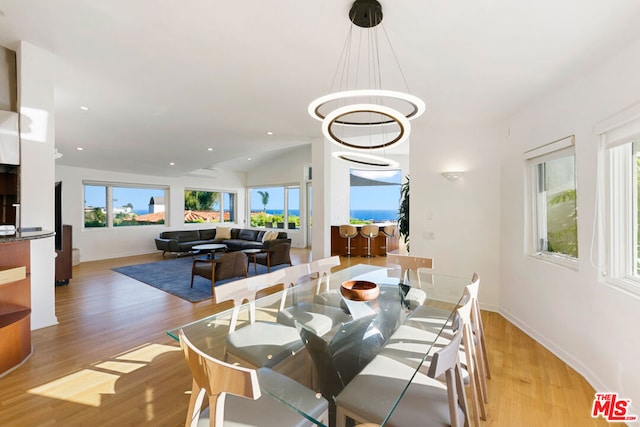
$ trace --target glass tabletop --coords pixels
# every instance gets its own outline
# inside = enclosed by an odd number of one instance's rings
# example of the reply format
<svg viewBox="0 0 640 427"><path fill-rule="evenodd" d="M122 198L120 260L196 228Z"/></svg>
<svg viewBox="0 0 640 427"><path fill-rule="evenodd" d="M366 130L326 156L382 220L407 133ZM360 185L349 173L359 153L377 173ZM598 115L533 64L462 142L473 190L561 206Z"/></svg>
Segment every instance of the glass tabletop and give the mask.
<svg viewBox="0 0 640 427"><path fill-rule="evenodd" d="M432 347L462 296L464 288L470 282L469 278L444 275L430 270L421 270L419 278L412 273L406 281L400 281L400 269L360 264L332 273L326 281L308 277L295 286L225 311L170 330L168 334L177 340L180 328L194 345L207 354L217 359L251 368L266 366L257 362L250 363L244 358L236 359L228 347L253 322L277 326L278 333L287 332L300 338L300 342L287 345L288 356L280 360L279 351L285 344L266 342L266 333L249 339L255 340L253 347L265 350L264 359L267 366L317 391L329 401L332 425L335 397L387 344L394 333L418 307L430 307L440 320L431 325L434 341L412 349L403 348L403 356L411 360L412 370L418 371L423 361L432 353ZM377 284L380 295L369 301L352 301L341 296L340 285L349 280L367 281ZM280 400L318 425L325 425L311 416L305 402L300 401L285 390L277 389L261 384L262 391ZM384 411L391 413L404 392L398 394L376 404L386 406ZM397 378L409 384L412 378L411 372L400 372ZM220 286L232 286L234 282Z"/></svg>

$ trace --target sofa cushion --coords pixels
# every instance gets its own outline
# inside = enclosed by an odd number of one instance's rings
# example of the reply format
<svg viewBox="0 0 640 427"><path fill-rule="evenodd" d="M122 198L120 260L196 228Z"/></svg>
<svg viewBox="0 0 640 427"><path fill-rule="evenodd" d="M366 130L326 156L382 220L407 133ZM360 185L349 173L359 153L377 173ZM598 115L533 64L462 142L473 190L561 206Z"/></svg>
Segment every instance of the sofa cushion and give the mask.
<svg viewBox="0 0 640 427"><path fill-rule="evenodd" d="M238 234L238 239L243 240L252 241L256 241L256 239L258 232L259 231L247 229L242 229Z"/></svg>
<svg viewBox="0 0 640 427"><path fill-rule="evenodd" d="M209 229L199 230L200 236L200 240L214 240L216 237L216 230L215 228L213 229Z"/></svg>
<svg viewBox="0 0 640 427"><path fill-rule="evenodd" d="M231 229L228 227L217 227L216 230L216 238L219 240L230 239L231 237Z"/></svg>
<svg viewBox="0 0 640 427"><path fill-rule="evenodd" d="M162 237L167 238L175 239L179 242L187 242L195 240L199 240L199 234L197 230L188 231L187 229L182 231L175 231L163 233Z"/></svg>

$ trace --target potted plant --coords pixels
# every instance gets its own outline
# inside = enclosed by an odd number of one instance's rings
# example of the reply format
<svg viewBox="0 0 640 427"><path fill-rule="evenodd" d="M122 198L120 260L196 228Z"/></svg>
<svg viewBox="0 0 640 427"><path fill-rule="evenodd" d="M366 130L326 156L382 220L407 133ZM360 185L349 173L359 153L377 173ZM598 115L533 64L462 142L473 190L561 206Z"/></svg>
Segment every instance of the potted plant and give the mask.
<svg viewBox="0 0 640 427"><path fill-rule="evenodd" d="M401 186L400 197L400 201L398 221L399 236L404 239L406 246L408 252L409 250L409 187L410 185L409 176L405 176L406 180Z"/></svg>

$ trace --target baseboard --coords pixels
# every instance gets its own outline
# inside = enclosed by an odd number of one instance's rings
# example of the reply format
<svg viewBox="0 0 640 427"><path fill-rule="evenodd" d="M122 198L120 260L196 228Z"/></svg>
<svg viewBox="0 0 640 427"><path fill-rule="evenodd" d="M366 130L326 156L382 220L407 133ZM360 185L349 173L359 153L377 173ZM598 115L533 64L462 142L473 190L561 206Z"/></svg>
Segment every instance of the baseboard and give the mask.
<svg viewBox="0 0 640 427"><path fill-rule="evenodd" d="M500 308L497 312L514 325L564 362L578 373L597 391L609 391L614 389L609 387L586 365L577 358L547 338L542 334L536 330L530 327L524 322L504 308Z"/></svg>
<svg viewBox="0 0 640 427"><path fill-rule="evenodd" d="M155 250L150 251L144 251L124 252L120 252L116 254L108 254L103 256L95 257L83 257L81 256L80 263L84 262L99 261L103 260L120 258L132 256L145 255L157 253L161 255L161 251Z"/></svg>

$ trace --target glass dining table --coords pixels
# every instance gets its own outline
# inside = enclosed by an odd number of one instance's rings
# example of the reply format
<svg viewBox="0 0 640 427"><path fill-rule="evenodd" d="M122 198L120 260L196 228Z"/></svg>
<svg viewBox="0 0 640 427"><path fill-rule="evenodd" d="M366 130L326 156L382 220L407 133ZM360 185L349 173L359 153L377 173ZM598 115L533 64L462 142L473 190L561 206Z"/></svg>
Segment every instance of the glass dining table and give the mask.
<svg viewBox="0 0 640 427"><path fill-rule="evenodd" d="M334 399L355 375L380 352L395 330L420 306L432 307L439 321L433 323L433 342L420 346L420 353L405 355L418 372L422 363L436 350L434 344L460 301L465 286L469 284L470 278L440 274L433 270L421 270L419 279L412 274L404 281L400 279L401 269L359 264L333 273L325 281L308 277L294 286L220 313L215 314L168 331L170 336L177 340L181 328L191 342L206 354L223 362L227 357L227 336L235 333L252 322L277 322L297 329L301 338L300 351L275 365L273 369L315 390L329 401L330 415L329 427L335 422ZM380 291L377 297L367 302L349 300L340 294L341 283L354 280L375 283ZM310 415L310 407L286 390L269 388L261 383L261 391L276 398L317 425L327 425ZM385 413L391 414L404 394L404 390L395 395L376 401L375 405L383 405ZM406 389L414 376L406 372L401 372L397 379L406 382ZM258 368L234 359L234 363L250 368ZM233 282L221 286L230 286Z"/></svg>

